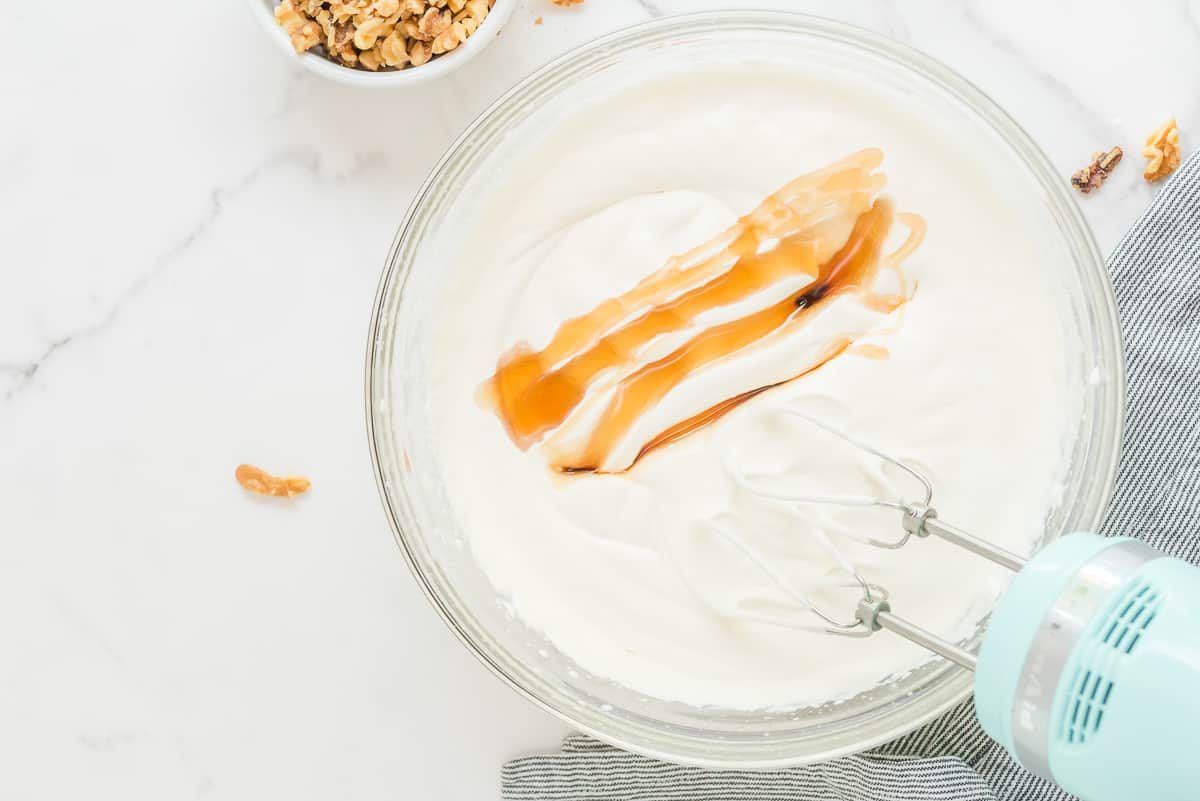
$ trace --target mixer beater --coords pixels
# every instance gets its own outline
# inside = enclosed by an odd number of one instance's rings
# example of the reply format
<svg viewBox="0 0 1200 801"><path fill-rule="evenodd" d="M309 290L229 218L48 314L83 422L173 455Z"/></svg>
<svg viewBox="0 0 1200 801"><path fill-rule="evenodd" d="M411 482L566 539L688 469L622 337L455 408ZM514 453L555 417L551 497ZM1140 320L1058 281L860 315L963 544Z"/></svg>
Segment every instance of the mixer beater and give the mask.
<svg viewBox="0 0 1200 801"><path fill-rule="evenodd" d="M824 495L782 491L755 483L753 476L736 464L736 457L727 463L727 470L737 484L756 495L778 501L800 504L826 504L835 506L884 508L898 512L903 533L898 540L890 541L868 538L861 541L869 545L889 550L903 548L911 539L935 536L1014 571L1019 571L1026 563L1025 559L940 520L932 504L933 490L931 481L914 467L834 427L794 406L778 407L779 414L805 421L857 450L896 468L916 481L922 489L922 499L916 502L851 495ZM893 613L886 588L867 581L855 568L847 566L863 593L852 619L843 621L822 610L805 597L804 605L827 624L826 632L840 635L865 637L884 628L966 668L975 669L976 657L967 650L934 635L916 624ZM777 588L796 598L795 588L787 587L777 575L766 567L764 558L756 554L748 554ZM745 553L748 547L743 541L736 544Z"/></svg>
<svg viewBox="0 0 1200 801"><path fill-rule="evenodd" d="M940 520L932 504L932 482L910 466L792 406L779 408L780 413L806 421L860 451L911 476L923 488L920 502L849 495L809 494L780 490L730 459L726 469L743 488L760 496L787 503L884 508L898 512L901 536L891 541L866 538L860 541L879 548L900 549L911 540L935 536L1017 573L992 613L978 656L893 613L886 589L867 580L844 559L839 560L863 592L851 618L832 615L781 579L764 556L735 534L720 532L761 568L772 583L823 621L825 632L863 638L885 629L974 672L976 712L983 729L1026 768L1088 801L1194 801L1200 797L1200 761L1195 758L1195 728L1200 719L1200 568L1157 552L1139 540L1080 533L1064 535L1025 559Z"/></svg>

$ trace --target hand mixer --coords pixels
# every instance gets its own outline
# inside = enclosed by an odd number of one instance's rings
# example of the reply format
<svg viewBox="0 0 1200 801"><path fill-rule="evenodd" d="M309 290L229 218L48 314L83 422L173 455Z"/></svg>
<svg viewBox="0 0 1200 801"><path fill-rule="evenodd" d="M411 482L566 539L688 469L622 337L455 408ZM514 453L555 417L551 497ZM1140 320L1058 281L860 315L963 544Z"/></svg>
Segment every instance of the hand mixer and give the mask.
<svg viewBox="0 0 1200 801"><path fill-rule="evenodd" d="M898 549L914 539L935 536L1017 572L992 614L978 656L893 613L886 590L853 573L863 593L852 618L840 619L809 604L832 633L866 637L885 628L975 673L975 701L979 722L1021 765L1087 801L1198 801L1200 794L1200 700L1200 569L1130 538L1108 538L1079 532L1058 538L1027 560L939 520L932 504L932 483L915 469L795 409L783 409L915 478L925 490L922 502L781 492L755 483L753 477L732 469L740 484L761 495L786 502L885 507L898 512L903 535L895 541L867 540L873 546ZM781 579L760 562L774 584Z"/></svg>

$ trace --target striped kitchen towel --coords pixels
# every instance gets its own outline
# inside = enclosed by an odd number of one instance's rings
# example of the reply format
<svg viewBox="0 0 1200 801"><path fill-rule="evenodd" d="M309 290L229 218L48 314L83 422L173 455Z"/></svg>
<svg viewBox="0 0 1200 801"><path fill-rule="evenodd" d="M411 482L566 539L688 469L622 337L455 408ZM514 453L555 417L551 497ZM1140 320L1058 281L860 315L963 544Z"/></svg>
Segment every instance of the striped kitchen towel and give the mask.
<svg viewBox="0 0 1200 801"><path fill-rule="evenodd" d="M1127 421L1117 486L1102 529L1105 534L1138 536L1169 554L1200 564L1200 436L1200 156L1196 154L1179 170L1113 252L1109 262L1122 323L1128 370ZM714 771L674 765L631 754L576 734L565 739L560 753L516 759L503 766L502 798L549 801L1070 801L1071 796L1020 768L977 725L972 704L966 703L925 727L875 751L807 767L768 772Z"/></svg>

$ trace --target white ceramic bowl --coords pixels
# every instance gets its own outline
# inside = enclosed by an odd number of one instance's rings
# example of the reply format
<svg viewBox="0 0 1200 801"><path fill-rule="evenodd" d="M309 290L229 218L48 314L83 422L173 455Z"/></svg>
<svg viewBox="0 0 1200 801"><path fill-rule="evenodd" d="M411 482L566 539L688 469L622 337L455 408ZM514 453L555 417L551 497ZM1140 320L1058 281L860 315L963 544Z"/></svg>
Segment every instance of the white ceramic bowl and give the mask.
<svg viewBox="0 0 1200 801"><path fill-rule="evenodd" d="M278 0L247 0L250 9L269 38L290 57L296 59L310 72L341 83L363 87L397 87L418 84L450 73L469 61L495 39L517 5L518 0L497 0L484 21L474 34L453 51L436 57L421 66L398 70L374 72L347 67L312 52L297 55L288 36L274 18L274 10Z"/></svg>

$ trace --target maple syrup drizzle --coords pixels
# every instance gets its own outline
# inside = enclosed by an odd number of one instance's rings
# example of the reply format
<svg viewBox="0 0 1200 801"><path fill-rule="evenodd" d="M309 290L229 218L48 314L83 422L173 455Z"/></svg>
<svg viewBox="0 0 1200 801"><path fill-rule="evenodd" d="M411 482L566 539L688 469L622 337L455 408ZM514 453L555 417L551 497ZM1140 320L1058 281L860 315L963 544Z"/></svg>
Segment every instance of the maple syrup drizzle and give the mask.
<svg viewBox="0 0 1200 801"><path fill-rule="evenodd" d="M882 244L890 229L893 213L890 201L879 198L870 209L859 217L847 241L837 253L820 267L817 277L798 295L789 297L741 318L706 329L668 355L643 366L621 380L585 446L578 454L559 456L554 466L559 469L569 468L573 472L601 470L610 452L640 417L687 377L717 360L748 347L787 325L799 324L816 310L822 302L844 293L869 287L879 263ZM717 404L705 417L705 424L709 424L738 405ZM823 365L844 349L844 345L819 362Z"/></svg>
<svg viewBox="0 0 1200 801"><path fill-rule="evenodd" d="M890 351L885 347L877 344L867 343L852 344L846 351L851 354L874 360L887 360L890 356Z"/></svg>
<svg viewBox="0 0 1200 801"><path fill-rule="evenodd" d="M889 199L870 200L882 188L884 176L871 173L883 156L878 150L867 150L789 183L716 238L675 258L625 294L602 302L589 313L565 322L540 352L521 345L502 357L492 378L481 388L515 442L522 450L559 425L578 408L603 372L611 378L611 368L633 368L618 379L587 441L573 453L551 453L552 466L564 473L601 472L608 456L641 417L687 377L718 360L752 346L771 335L803 325L803 321L829 299L852 292L865 307L886 315L904 306L913 291L899 264L921 244L925 222L915 214L896 214ZM633 461L708 425L755 396L809 374L849 350L869 358L888 358L885 347L855 344L858 332L831 340L814 363L789 379L740 393L666 429L643 445ZM701 313L745 299L786 278L798 275L813 279L799 292L740 318L702 330L666 356L634 368L640 351L658 336L690 327ZM894 219L910 229L907 239L889 255L881 253ZM894 273L900 288L895 294L871 291L880 269ZM624 472L631 464L609 472Z"/></svg>
<svg viewBox="0 0 1200 801"><path fill-rule="evenodd" d="M816 275L818 263L828 258L845 239L852 221L869 208L873 196L884 186L884 176L872 173L882 162L882 151L869 148L788 183L733 225L709 241L669 260L666 265L624 294L604 301L586 314L564 322L540 352L520 344L503 357L480 395L496 410L513 441L523 450L563 422L580 403L600 370L633 363L640 348L660 334L686 327L699 313L744 298L786 274ZM760 247L775 241L780 245L759 257Z"/></svg>
<svg viewBox="0 0 1200 801"><path fill-rule="evenodd" d="M630 466L641 460L646 454L679 440L698 430L711 424L744 403L761 394L799 379L817 370L846 351L851 341L847 339L841 339L834 342L816 362L800 373L784 380L743 392L710 407L702 412L673 425L653 438L640 449ZM567 468L563 472L597 472L591 468Z"/></svg>

